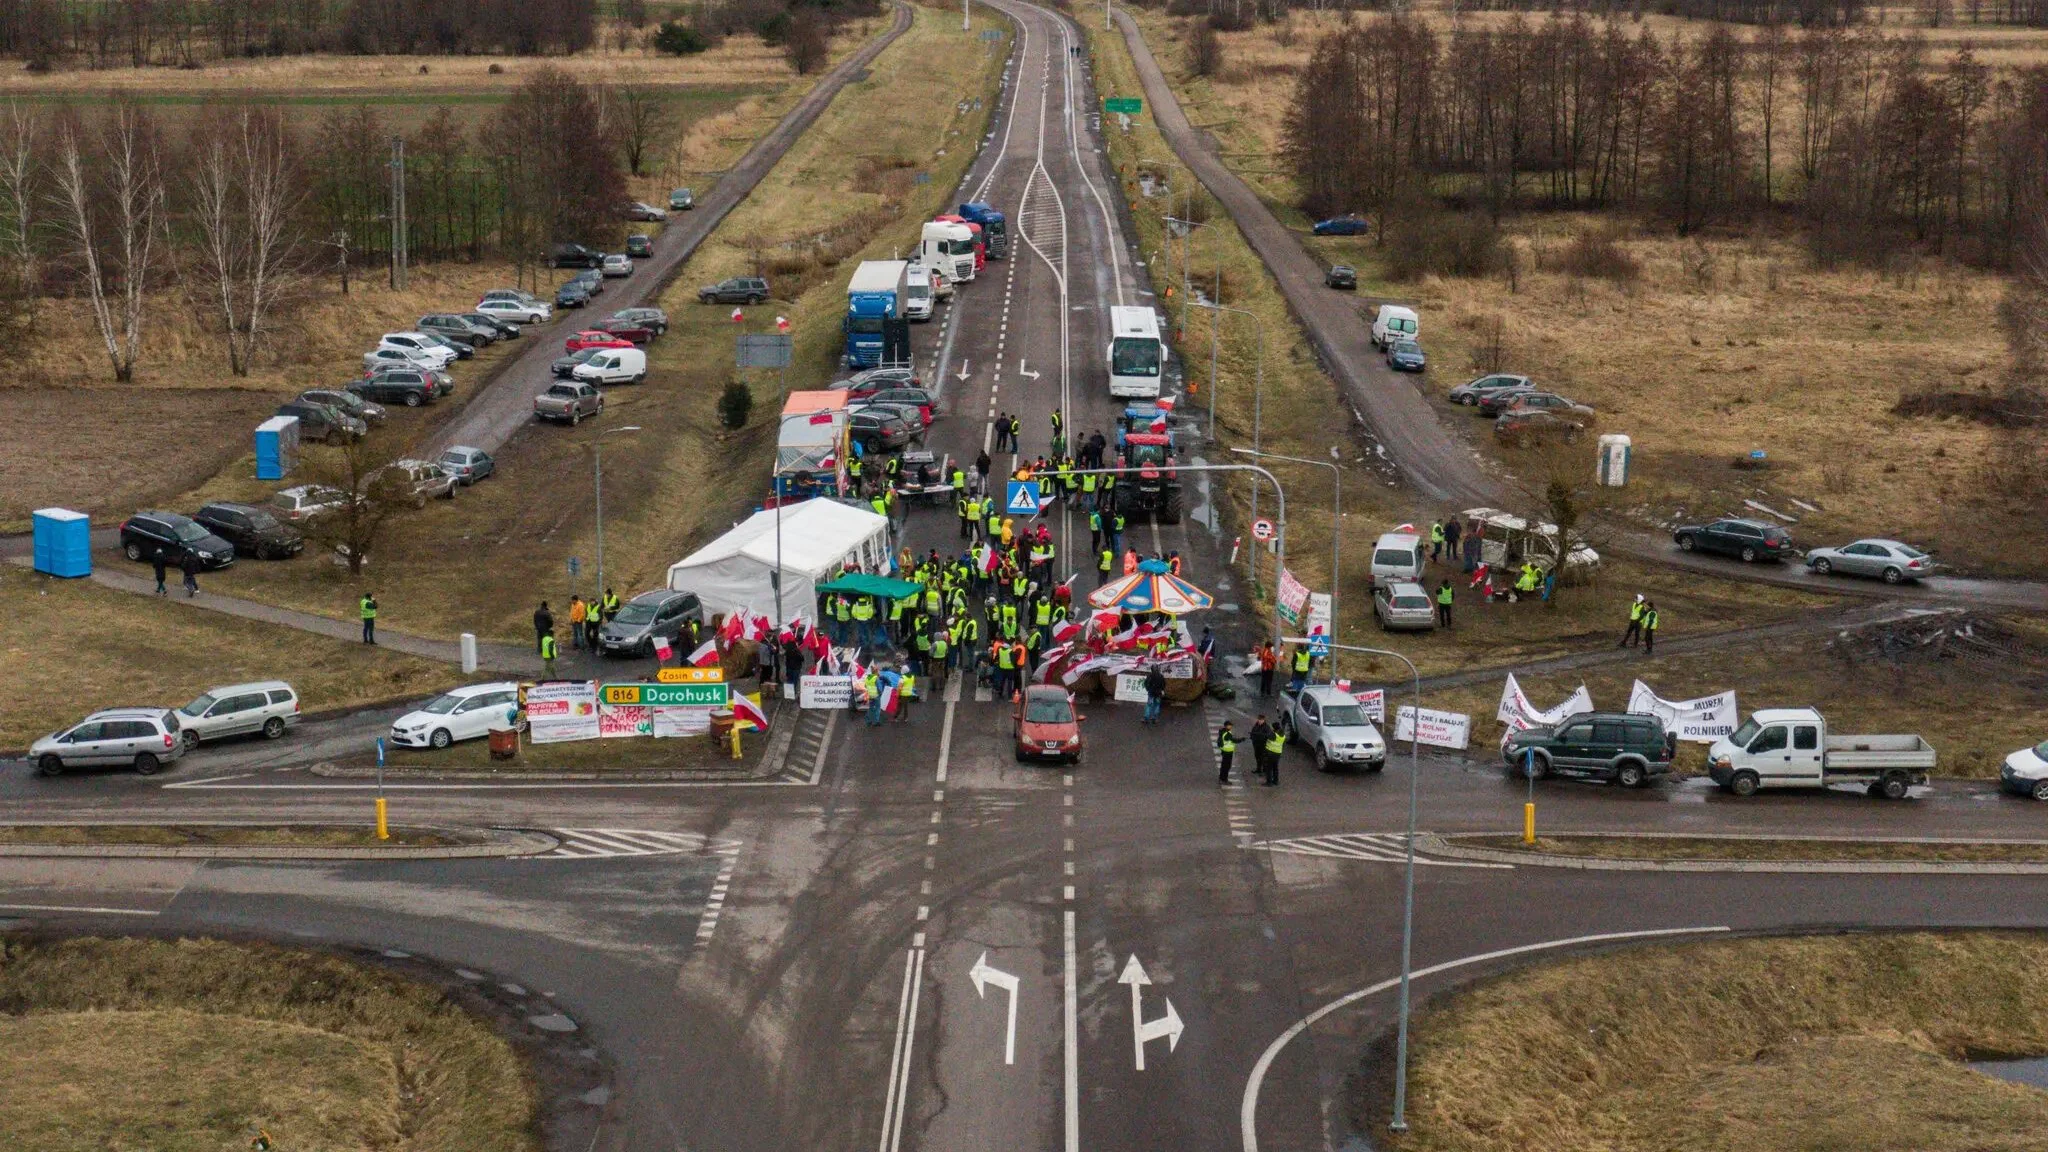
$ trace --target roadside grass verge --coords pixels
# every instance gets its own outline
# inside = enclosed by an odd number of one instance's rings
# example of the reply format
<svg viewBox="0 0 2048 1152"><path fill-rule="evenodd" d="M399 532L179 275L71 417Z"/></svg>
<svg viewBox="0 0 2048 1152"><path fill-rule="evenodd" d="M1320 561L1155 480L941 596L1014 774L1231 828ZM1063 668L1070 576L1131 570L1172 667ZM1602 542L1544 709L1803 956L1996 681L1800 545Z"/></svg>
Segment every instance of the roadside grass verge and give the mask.
<svg viewBox="0 0 2048 1152"><path fill-rule="evenodd" d="M1935 1152L2036 1147L2048 1122L2048 1095L1969 1070L1960 1061L2048 1053L2048 1003L2032 993L2048 954L2048 939L2032 934L1978 932L1742 939L1623 949L1520 969L1433 1000L1416 1024L1408 1133L1388 1145L1411 1152L1486 1152L1525 1148L1685 1149L1689 1152L1745 1152L1767 1148L1845 1148ZM1358 1130L1384 1131L1385 1076L1365 1075L1352 1105Z"/></svg>
<svg viewBox="0 0 2048 1152"><path fill-rule="evenodd" d="M16 750L98 708L134 705L180 706L211 686L282 676L292 681L307 711L333 709L440 691L462 678L451 666L389 651L112 590L84 580L60 580L9 567L0 573L0 748Z"/></svg>
<svg viewBox="0 0 2048 1152"><path fill-rule="evenodd" d="M0 826L0 846L70 846L125 845L157 847L372 847L435 848L471 843L473 839L444 832L389 826L389 839L378 840L373 826L281 825L21 824Z"/></svg>
<svg viewBox="0 0 2048 1152"><path fill-rule="evenodd" d="M742 734L742 759L732 759L729 746L705 736L655 739L641 737L555 743L535 745L522 738L518 754L510 760L492 760L485 740L466 741L442 750L388 748L386 771L411 772L489 772L511 774L543 772L625 772L688 770L722 770L742 772L758 767L769 738L759 732ZM374 754L335 761L338 767L354 770L375 769Z"/></svg>
<svg viewBox="0 0 2048 1152"><path fill-rule="evenodd" d="M1938 776L1994 778L2005 755L2040 741L2041 676L2025 667L2002 669L1979 662L1871 659L1863 646L1820 633L1779 640L1764 640L1709 651L1663 655L1562 673L1517 673L1518 681L1537 708L1553 706L1584 683L1599 710L1625 710L1634 679L1641 679L1664 698L1678 701L1733 689L1744 716L1759 708L1811 706L1826 716L1831 731L1840 733L1917 732L1935 746ZM1473 715L1472 758L1497 761L1500 726L1493 720L1501 694L1500 679L1425 692L1424 707ZM1676 768L1683 773L1705 771L1705 745L1681 743ZM1377 671L1389 690L1399 689L1388 664L1381 662ZM1604 643L1614 645L1620 633L1611 631Z"/></svg>
<svg viewBox="0 0 2048 1152"><path fill-rule="evenodd" d="M1986 842L1925 843L1860 840L1727 837L1562 835L1538 836L1533 845L1524 844L1518 836L1455 836L1455 844L1500 851L1617 860L1864 862L1903 861L1970 863L2048 861L2048 842L2032 843Z"/></svg>
<svg viewBox="0 0 2048 1152"><path fill-rule="evenodd" d="M23 1152L122 1147L178 1152L246 1147L260 1128L270 1133L274 1147L323 1151L377 1147L413 1152L525 1152L538 1148L535 1089L521 1061L507 1043L436 990L323 953L209 940L79 939L48 941L15 938L0 958L0 1127Z"/></svg>

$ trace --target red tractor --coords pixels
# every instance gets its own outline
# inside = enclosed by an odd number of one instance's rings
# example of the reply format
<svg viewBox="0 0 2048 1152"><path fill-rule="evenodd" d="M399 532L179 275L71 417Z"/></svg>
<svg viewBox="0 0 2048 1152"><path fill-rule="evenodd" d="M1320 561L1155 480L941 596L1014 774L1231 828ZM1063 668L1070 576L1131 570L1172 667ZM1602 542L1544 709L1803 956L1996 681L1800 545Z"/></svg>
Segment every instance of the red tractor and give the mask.
<svg viewBox="0 0 2048 1152"><path fill-rule="evenodd" d="M1167 433L1135 432L1121 435L1119 448L1122 471L1117 484L1119 507L1132 513L1147 512L1160 524L1178 524L1182 514L1182 491L1173 462L1175 454L1172 438Z"/></svg>

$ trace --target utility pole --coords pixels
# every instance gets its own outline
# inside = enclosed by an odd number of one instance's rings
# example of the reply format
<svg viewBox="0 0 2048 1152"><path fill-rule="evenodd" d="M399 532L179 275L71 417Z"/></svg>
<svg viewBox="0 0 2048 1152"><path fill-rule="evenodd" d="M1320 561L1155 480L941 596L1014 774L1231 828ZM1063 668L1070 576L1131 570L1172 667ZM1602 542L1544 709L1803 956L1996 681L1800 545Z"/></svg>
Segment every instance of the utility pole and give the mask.
<svg viewBox="0 0 2048 1152"><path fill-rule="evenodd" d="M390 166L392 171L391 204L391 264L390 285L395 290L402 290L406 287L407 277L405 174L404 169L404 142L401 136L393 136Z"/></svg>
<svg viewBox="0 0 2048 1152"><path fill-rule="evenodd" d="M963 31L971 31L971 0L963 0Z"/></svg>

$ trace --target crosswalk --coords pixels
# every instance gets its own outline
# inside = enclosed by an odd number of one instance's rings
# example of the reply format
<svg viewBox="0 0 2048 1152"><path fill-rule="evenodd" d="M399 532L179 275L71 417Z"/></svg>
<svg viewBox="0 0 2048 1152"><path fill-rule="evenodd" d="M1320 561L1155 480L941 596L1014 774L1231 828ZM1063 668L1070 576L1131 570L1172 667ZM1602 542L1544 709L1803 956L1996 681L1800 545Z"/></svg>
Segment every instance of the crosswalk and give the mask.
<svg viewBox="0 0 2048 1152"><path fill-rule="evenodd" d="M1250 849L1281 854L1385 863L1406 863L1406 835L1399 833L1353 833L1323 835L1255 841L1242 845ZM1420 865L1456 867L1507 868L1511 865L1433 858L1418 851L1415 862Z"/></svg>
<svg viewBox="0 0 2048 1152"><path fill-rule="evenodd" d="M693 833L608 828L586 829L545 829L560 842L555 849L528 858L533 859L589 859L710 853L729 855L736 853L740 846L737 841L720 840Z"/></svg>

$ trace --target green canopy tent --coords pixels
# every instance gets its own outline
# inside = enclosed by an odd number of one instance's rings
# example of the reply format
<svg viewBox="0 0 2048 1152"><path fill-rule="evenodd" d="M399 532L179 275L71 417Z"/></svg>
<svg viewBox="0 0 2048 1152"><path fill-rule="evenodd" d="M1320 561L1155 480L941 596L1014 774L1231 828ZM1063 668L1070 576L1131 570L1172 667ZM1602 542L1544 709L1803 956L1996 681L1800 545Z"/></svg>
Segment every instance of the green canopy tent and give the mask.
<svg viewBox="0 0 2048 1152"><path fill-rule="evenodd" d="M815 587L819 593L839 593L874 597L892 601L921 595L925 587L920 583L862 573L850 573L829 582L819 584Z"/></svg>

